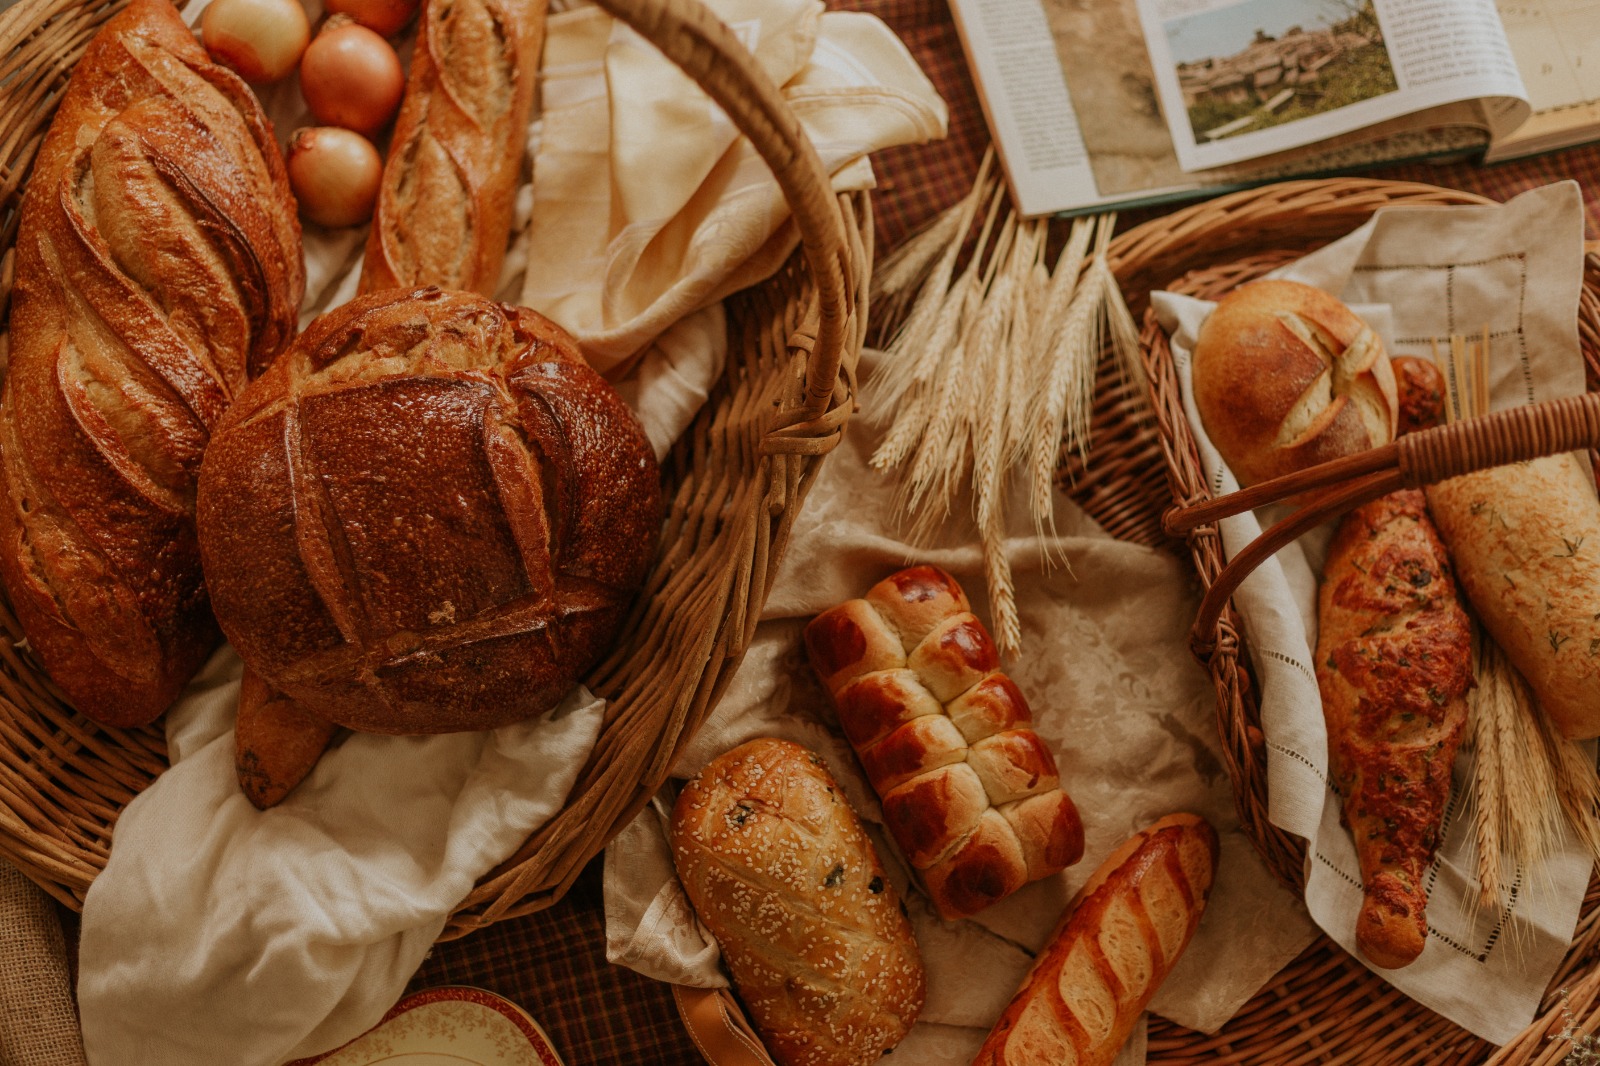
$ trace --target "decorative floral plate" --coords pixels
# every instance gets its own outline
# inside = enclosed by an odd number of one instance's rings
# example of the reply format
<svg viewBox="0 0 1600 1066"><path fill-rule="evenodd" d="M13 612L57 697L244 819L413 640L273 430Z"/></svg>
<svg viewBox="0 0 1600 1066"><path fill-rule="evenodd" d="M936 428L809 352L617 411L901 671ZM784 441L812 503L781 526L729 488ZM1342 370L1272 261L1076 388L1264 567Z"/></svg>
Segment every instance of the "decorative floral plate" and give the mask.
<svg viewBox="0 0 1600 1066"><path fill-rule="evenodd" d="M286 1066L462 1066L564 1066L547 1035L531 1017L513 1003L484 990L462 987L427 989L403 998L372 1030L328 1054L295 1061Z"/></svg>

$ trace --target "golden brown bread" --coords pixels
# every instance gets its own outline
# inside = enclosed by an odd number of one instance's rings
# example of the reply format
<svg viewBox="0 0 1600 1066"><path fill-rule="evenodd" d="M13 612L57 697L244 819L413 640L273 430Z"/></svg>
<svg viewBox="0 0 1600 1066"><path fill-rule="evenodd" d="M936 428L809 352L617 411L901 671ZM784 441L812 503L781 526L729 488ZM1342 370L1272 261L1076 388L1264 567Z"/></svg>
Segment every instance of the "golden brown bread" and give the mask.
<svg viewBox="0 0 1600 1066"><path fill-rule="evenodd" d="M1436 426L1446 421L1446 381L1438 365L1430 360L1412 356L1396 356L1391 361L1397 392L1397 415L1396 436Z"/></svg>
<svg viewBox="0 0 1600 1066"><path fill-rule="evenodd" d="M1082 857L1083 827L1071 799L1060 787L1055 758L1033 729L1030 709L1016 685L1000 669L996 649L954 578L936 567L922 566L903 570L876 584L862 599L848 601L814 618L804 633L810 661L834 701L840 721L882 803L885 823L941 914L948 918L967 917L1002 899L1026 883L1059 872Z"/></svg>
<svg viewBox="0 0 1600 1066"><path fill-rule="evenodd" d="M332 722L373 733L426 733L493 728L550 709L608 647L652 556L662 514L658 470L642 428L612 388L582 360L570 335L530 310L434 289L370 294L321 316L225 416L204 456L197 499L200 544L218 622L242 658L267 684Z"/></svg>
<svg viewBox="0 0 1600 1066"><path fill-rule="evenodd" d="M506 249L532 105L545 24L547 0L425 0L404 97L389 148L360 282L360 292L430 285L494 295Z"/></svg>
<svg viewBox="0 0 1600 1066"><path fill-rule="evenodd" d="M1426 935L1424 874L1437 849L1454 759L1467 718L1466 693L1472 684L1471 633L1444 550L1419 490L1404 490L1355 509L1341 523L1329 551L1320 592L1316 671L1329 737L1331 774L1343 802L1343 820L1352 832L1362 871L1364 896L1356 931L1358 946L1372 963L1389 969L1410 964L1424 948Z"/></svg>
<svg viewBox="0 0 1600 1066"><path fill-rule="evenodd" d="M1600 736L1600 508L1586 463L1569 453L1476 472L1429 486L1428 503L1456 567L1457 576L1482 623L1529 685L1540 705L1566 738L1585 739Z"/></svg>
<svg viewBox="0 0 1600 1066"><path fill-rule="evenodd" d="M284 695L273 691L252 671L246 668L242 676L235 730L235 768L241 790L257 809L266 809L280 803L312 771L338 730L333 724L311 713Z"/></svg>
<svg viewBox="0 0 1600 1066"><path fill-rule="evenodd" d="M1110 1066L1138 1018L1172 969L1198 927L1213 880L1218 854L1218 837L1206 820L1190 814L1173 814L1139 832L1112 852L1081 890L978 1053L972 1066Z"/></svg>
<svg viewBox="0 0 1600 1066"><path fill-rule="evenodd" d="M734 983L769 1051L780 1066L866 1066L900 1043L921 1011L925 977L908 919L870 841L820 757L791 742L760 737L715 758L680 794L671 819L670 838L678 874L697 913L718 941Z"/></svg>
<svg viewBox="0 0 1600 1066"><path fill-rule="evenodd" d="M1396 426L1396 388L1391 365L1376 334L1334 296L1300 283L1268 279L1240 286L1222 299L1203 324L1193 352L1192 388L1205 431L1242 486L1248 485L1391 441Z"/></svg>
<svg viewBox="0 0 1600 1066"><path fill-rule="evenodd" d="M279 149L251 91L233 73L211 63L177 13L165 0L135 0L101 29L76 68L28 182L17 240L10 365L0 406L0 471L7 495L0 509L0 573L32 649L71 702L91 718L120 727L148 722L170 703L216 642L195 541L193 498L202 449L229 401L292 339L304 283L299 231Z"/></svg>

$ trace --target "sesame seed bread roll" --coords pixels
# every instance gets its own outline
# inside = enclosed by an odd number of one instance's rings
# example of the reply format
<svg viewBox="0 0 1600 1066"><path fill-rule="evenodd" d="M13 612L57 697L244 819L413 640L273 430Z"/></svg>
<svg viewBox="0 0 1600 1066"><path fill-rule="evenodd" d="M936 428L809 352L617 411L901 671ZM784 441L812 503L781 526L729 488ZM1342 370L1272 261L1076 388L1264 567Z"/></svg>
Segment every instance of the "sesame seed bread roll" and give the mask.
<svg viewBox="0 0 1600 1066"><path fill-rule="evenodd" d="M669 834L678 875L700 918L717 939L732 979L771 1055L780 1066L865 1066L894 1048L909 1031L923 1004L925 978L921 960L896 889L889 881L868 836L821 759L796 743L760 737L719 756L685 786L674 808Z"/></svg>

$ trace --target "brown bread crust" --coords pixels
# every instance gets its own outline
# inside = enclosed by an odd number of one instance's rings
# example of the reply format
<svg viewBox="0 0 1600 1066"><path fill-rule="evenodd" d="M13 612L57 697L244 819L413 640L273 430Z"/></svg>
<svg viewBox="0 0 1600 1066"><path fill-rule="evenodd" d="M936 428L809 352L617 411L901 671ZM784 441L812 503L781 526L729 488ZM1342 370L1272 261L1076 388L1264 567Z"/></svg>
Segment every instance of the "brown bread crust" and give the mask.
<svg viewBox="0 0 1600 1066"><path fill-rule="evenodd" d="M1110 1066L1139 1017L1192 938L1200 922L1213 880L1220 845L1210 823L1192 814L1174 814L1161 819L1114 850L1079 893L975 1058L973 1066Z"/></svg>
<svg viewBox="0 0 1600 1066"><path fill-rule="evenodd" d="M761 737L721 755L685 786L674 808L669 834L678 873L697 914L716 938L737 989L774 1060L782 1066L866 1066L896 1046L909 1031L923 1004L925 977L920 957L894 885L889 881L870 840L821 759L796 743Z"/></svg>
<svg viewBox="0 0 1600 1066"><path fill-rule="evenodd" d="M1060 786L1055 758L1033 730L1031 712L1016 685L999 668L998 652L954 577L936 567L921 566L899 571L875 585L862 599L848 601L814 618L804 634L812 666L832 696L843 730L882 801L885 823L941 914L952 919L973 915L1032 881L1058 872L1081 858L1084 832L1076 809Z"/></svg>
<svg viewBox="0 0 1600 1066"><path fill-rule="evenodd" d="M259 810L277 805L312 771L337 731L337 726L307 711L291 699L272 691L253 671L246 669L242 676L235 730L235 767L241 790Z"/></svg>
<svg viewBox="0 0 1600 1066"><path fill-rule="evenodd" d="M11 362L0 406L0 470L7 498L0 505L0 574L34 652L71 702L85 714L108 725L131 726L150 721L169 705L216 642L195 541L192 497L202 448L229 401L292 339L304 284L298 224L278 147L252 93L234 74L209 62L174 8L163 0L135 0L100 31L79 63L35 164L21 209L11 330Z"/></svg>
<svg viewBox="0 0 1600 1066"><path fill-rule="evenodd" d="M1355 509L1341 523L1329 551L1320 592L1316 670L1329 738L1331 773L1343 803L1343 821L1352 831L1362 871L1364 899L1356 931L1358 946L1373 964L1390 968L1407 965L1421 953L1426 941L1424 874L1437 849L1454 759L1467 717L1466 695L1472 684L1471 633L1443 545L1429 517L1421 490L1404 490Z"/></svg>
<svg viewBox="0 0 1600 1066"><path fill-rule="evenodd" d="M546 0L425 0L407 85L386 162L360 282L361 293L431 284L494 296L507 246L545 30Z"/></svg>
<svg viewBox="0 0 1600 1066"><path fill-rule="evenodd" d="M660 476L644 431L613 389L581 359L570 336L541 315L469 294L429 290L371 293L320 317L225 416L204 456L198 499L200 544L218 622L240 655L271 686L331 722L374 733L427 733L494 728L552 708L609 646L652 557L661 519Z"/></svg>

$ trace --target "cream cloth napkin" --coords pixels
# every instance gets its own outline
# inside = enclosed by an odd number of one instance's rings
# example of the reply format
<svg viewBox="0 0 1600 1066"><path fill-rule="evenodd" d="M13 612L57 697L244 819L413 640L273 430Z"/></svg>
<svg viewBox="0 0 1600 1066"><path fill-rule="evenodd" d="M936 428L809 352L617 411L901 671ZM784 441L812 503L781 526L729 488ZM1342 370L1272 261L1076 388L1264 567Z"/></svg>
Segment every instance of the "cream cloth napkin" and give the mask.
<svg viewBox="0 0 1600 1066"><path fill-rule="evenodd" d="M1222 836L1218 881L1198 936L1151 1008L1193 1029L1214 1030L1313 939L1315 930L1298 901L1265 870L1240 830L1214 724L1215 692L1187 651L1186 636L1197 605L1193 580L1175 556L1110 539L1065 497L1058 500L1059 549L1072 568L1045 568L1030 520L1019 514L1007 542L1023 625L1024 653L1005 667L1030 700L1039 733L1057 756L1063 781L1086 822L1086 854L1078 865L1055 877L1034 883L970 921L943 922L910 882L894 848L879 830L881 811L807 663L800 635L807 620L912 560L942 565L958 578L983 617L987 598L977 537L959 510L937 544L916 549L896 535L895 482L867 467L881 430L858 417L817 476L752 645L722 701L674 768L674 777L689 777L720 753L757 734L788 737L821 753L873 834L891 877L905 895L929 979L927 1003L916 1027L892 1057L922 1066L966 1066L1047 938L1067 901L1110 850L1138 828L1173 810L1191 810L1208 816ZM702 986L721 984L715 944L697 924L675 877L662 831L671 785L605 853L608 958L660 979ZM1142 1042L1135 1040L1124 1062L1142 1062ZM867 378L864 403L870 412L871 380Z"/></svg>
<svg viewBox="0 0 1600 1066"><path fill-rule="evenodd" d="M521 301L573 330L596 367L614 376L666 328L777 270L797 240L779 189L763 161L698 87L630 29L592 5L551 16L546 47L543 106ZM734 29L776 84L810 136L838 191L865 188L873 182L866 152L944 136L946 107L899 40L876 17L823 10L820 0L708 0L711 10ZM677 374L708 384L719 368L720 353L708 353L695 365L678 358Z"/></svg>
<svg viewBox="0 0 1600 1066"><path fill-rule="evenodd" d="M281 805L261 813L248 802L234 781L233 728L240 663L226 647L217 653L166 718L172 767L122 812L108 866L91 886L82 916L79 992L85 1048L93 1066L269 1066L336 1047L370 1029L394 1003L476 878L511 853L562 805L599 732L604 704L580 687L545 717L492 731L403 738L353 734L325 755L309 777Z"/></svg>
<svg viewBox="0 0 1600 1066"><path fill-rule="evenodd" d="M1529 192L1501 206L1384 209L1357 231L1278 273L1331 291L1356 307L1384 340L1390 353L1429 356L1428 338L1479 333L1486 323L1491 331L1491 406L1497 409L1578 393L1585 387L1576 326L1582 271L1583 204L1576 184L1568 182ZM1486 1040L1503 1044L1527 1026L1572 936L1589 877L1590 861L1573 840L1539 871L1518 872L1519 889L1505 911L1474 916L1474 853L1463 801L1469 755L1458 756L1442 847L1430 873L1429 938L1422 956L1407 968L1378 972L1396 988ZM1282 550L1253 573L1235 594L1260 688L1262 720L1268 748L1269 816L1274 824L1309 841L1306 902L1320 927L1360 960L1353 932L1362 897L1359 866L1349 832L1340 825L1338 798L1327 782L1328 752L1311 654L1316 640L1316 589L1332 527L1324 527ZM1212 303L1159 292L1151 299L1170 335L1190 425L1196 435L1207 480L1220 495L1238 487L1206 437L1190 396L1190 350ZM1246 513L1221 523L1224 547L1230 556L1258 535L1272 517Z"/></svg>

